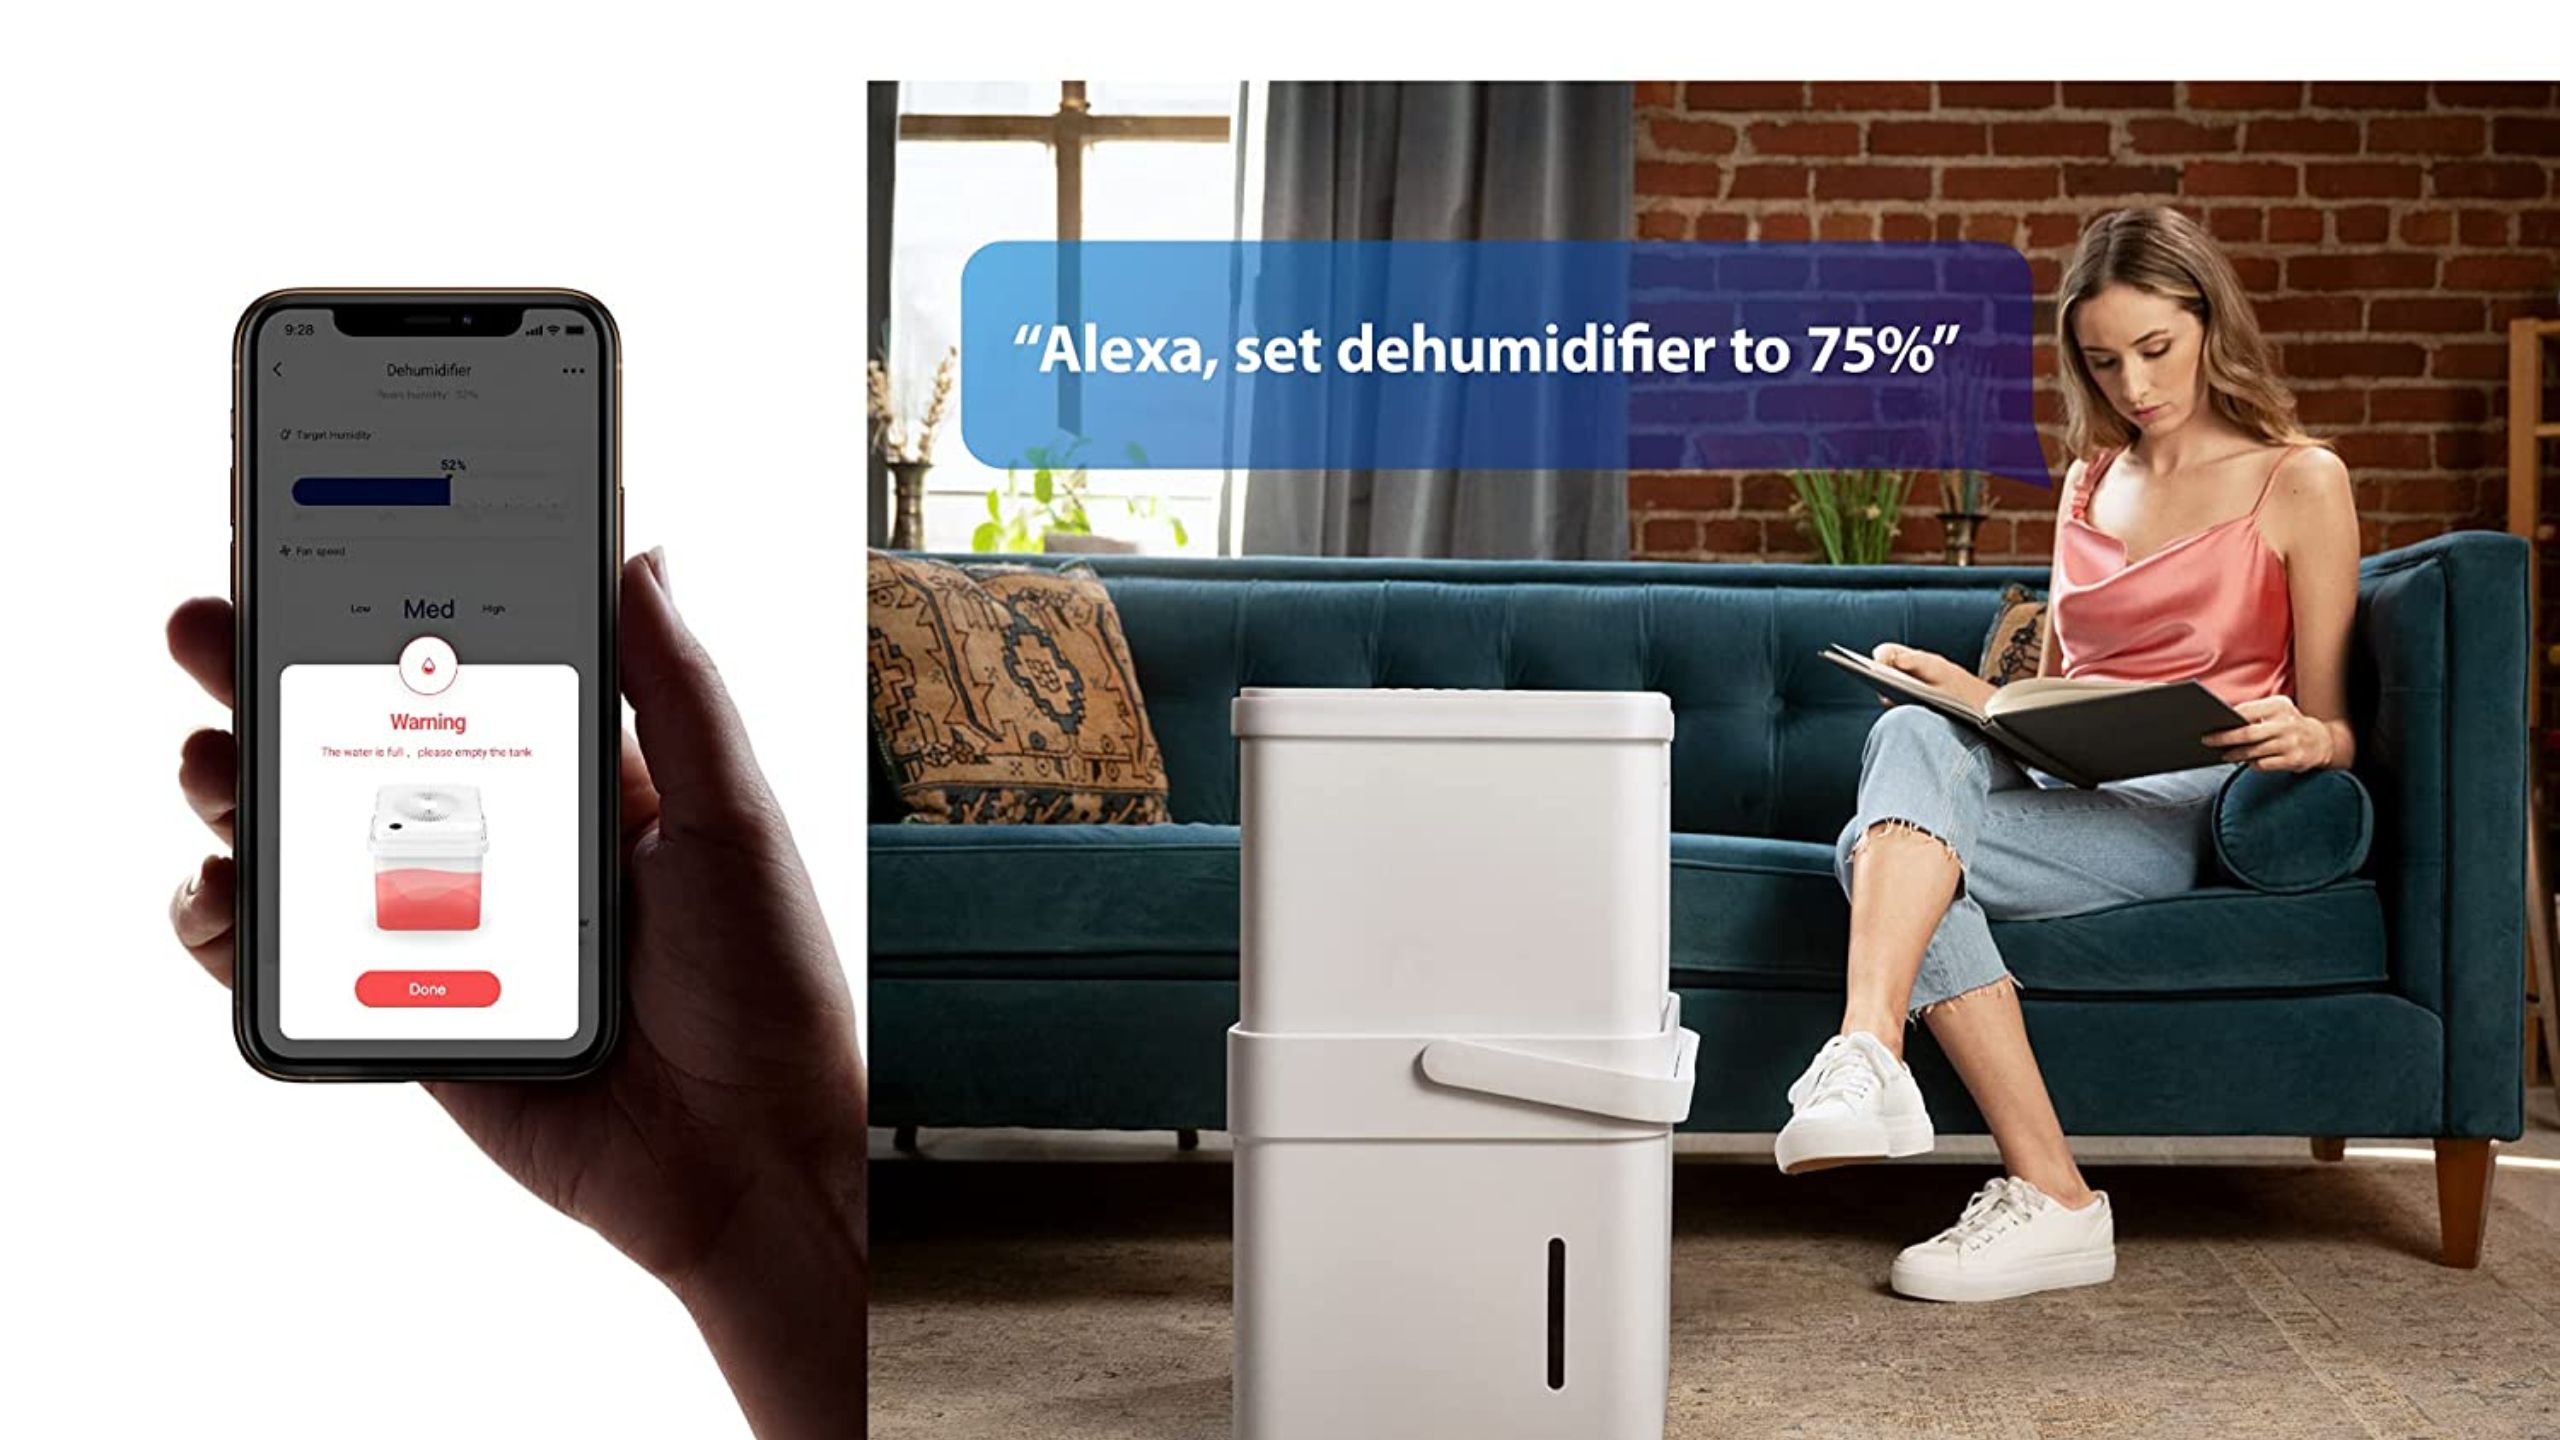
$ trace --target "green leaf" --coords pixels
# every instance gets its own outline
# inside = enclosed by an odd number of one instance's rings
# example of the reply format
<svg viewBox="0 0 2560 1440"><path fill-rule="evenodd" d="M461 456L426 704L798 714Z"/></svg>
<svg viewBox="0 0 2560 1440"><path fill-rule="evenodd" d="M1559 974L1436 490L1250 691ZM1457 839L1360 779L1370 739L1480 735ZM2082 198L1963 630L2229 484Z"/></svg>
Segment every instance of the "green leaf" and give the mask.
<svg viewBox="0 0 2560 1440"><path fill-rule="evenodd" d="M994 520L977 525L972 535L971 548L974 552L992 552L998 548L1002 537L1002 527Z"/></svg>
<svg viewBox="0 0 2560 1440"><path fill-rule="evenodd" d="M1055 487L1052 472L1045 467L1034 472L1033 497L1040 504L1047 505L1054 499Z"/></svg>
<svg viewBox="0 0 2560 1440"><path fill-rule="evenodd" d="M1189 543L1187 528L1178 516L1172 519L1172 533L1177 547L1187 547Z"/></svg>
<svg viewBox="0 0 2560 1440"><path fill-rule="evenodd" d="M999 492L991 488L987 493L987 510L991 521L1000 521L1002 517L1001 503Z"/></svg>
<svg viewBox="0 0 2560 1440"><path fill-rule="evenodd" d="M1146 463L1147 457L1143 448L1136 441L1130 441L1125 445L1126 454L1132 461L1142 465Z"/></svg>

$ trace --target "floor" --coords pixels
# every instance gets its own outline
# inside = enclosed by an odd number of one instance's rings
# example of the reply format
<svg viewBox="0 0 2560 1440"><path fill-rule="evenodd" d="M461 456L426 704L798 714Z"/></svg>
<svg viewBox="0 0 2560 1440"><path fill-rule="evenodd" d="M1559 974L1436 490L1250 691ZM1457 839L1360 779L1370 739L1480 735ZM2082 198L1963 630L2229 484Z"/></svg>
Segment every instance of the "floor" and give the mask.
<svg viewBox="0 0 2560 1440"><path fill-rule="evenodd" d="M2092 1179L2119 1207L2119 1275L2112 1284L1983 1306L1933 1306L1895 1298L1881 1282L1894 1250L1941 1227L1988 1170L1988 1140L1947 1136L1929 1159L1782 1178L1768 1162L1769 1136L1681 1137L1675 1193L1669 1434L1813 1436L2560 1436L2560 1107L2547 1087L2529 1096L2529 1135L2502 1149L2483 1266L2459 1272L2437 1265L2432 1155L2422 1144L2351 1143L2345 1164L2315 1163L2302 1139L2086 1140L2080 1150ZM1227 1433L1230 1372L1229 1150L1215 1132L1186 1154L1165 1133L925 1132L921 1158L895 1154L885 1132L874 1137L872 1421L875 1436L1215 1436Z"/></svg>

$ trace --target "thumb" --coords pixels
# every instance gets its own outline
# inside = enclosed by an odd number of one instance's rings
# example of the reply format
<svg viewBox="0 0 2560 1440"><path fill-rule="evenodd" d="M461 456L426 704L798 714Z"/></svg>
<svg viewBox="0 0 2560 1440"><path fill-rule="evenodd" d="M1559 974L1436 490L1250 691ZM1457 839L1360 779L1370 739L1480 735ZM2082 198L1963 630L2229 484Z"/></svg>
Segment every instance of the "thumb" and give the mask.
<svg viewBox="0 0 2560 1440"><path fill-rule="evenodd" d="M657 795L662 832L709 831L738 835L761 826L777 811L742 724L711 657L686 626L672 601L662 549L625 560L621 573L619 654L622 688L633 707L638 743Z"/></svg>

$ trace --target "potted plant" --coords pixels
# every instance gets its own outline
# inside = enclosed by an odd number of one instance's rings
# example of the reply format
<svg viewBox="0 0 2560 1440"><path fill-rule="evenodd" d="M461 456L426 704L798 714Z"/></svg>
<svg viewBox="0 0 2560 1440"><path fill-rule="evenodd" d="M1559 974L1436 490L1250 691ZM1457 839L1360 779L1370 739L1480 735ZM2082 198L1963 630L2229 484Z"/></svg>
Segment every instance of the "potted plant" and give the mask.
<svg viewBox="0 0 2560 1440"><path fill-rule="evenodd" d="M1899 533L1901 509L1911 481L1909 472L1888 470L1876 471L1803 470L1787 472L1798 498L1789 513L1799 515L1798 528L1813 535L1828 564L1882 564L1889 560L1894 536Z"/></svg>
<svg viewBox="0 0 2560 1440"><path fill-rule="evenodd" d="M1104 499L1090 494L1087 466L1074 461L1088 441L1077 436L1062 448L1032 447L1019 465L1008 465L1004 485L987 491L988 518L975 528L971 547L976 552L1031 551L1134 554L1139 544L1128 536L1095 533L1090 506ZM1132 528L1163 527L1177 548L1188 544L1187 528L1159 497L1119 497ZM1144 451L1133 442L1126 449L1133 463L1144 464Z"/></svg>
<svg viewBox="0 0 2560 1440"><path fill-rule="evenodd" d="M893 476L895 491L893 522L888 544L892 550L913 550L923 547L925 477L931 465L934 440L943 421L954 382L956 347L950 348L934 372L929 401L920 420L911 427L900 414L885 363L876 357L868 363L868 405L872 442Z"/></svg>

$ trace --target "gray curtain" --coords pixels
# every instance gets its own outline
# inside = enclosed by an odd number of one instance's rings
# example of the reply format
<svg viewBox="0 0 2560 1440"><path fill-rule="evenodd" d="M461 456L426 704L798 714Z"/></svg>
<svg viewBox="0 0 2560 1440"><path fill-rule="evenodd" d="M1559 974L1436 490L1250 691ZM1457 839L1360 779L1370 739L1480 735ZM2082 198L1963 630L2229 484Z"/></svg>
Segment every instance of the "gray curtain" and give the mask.
<svg viewBox="0 0 2560 1440"><path fill-rule="evenodd" d="M891 335L891 275L899 84L887 81L870 81L867 93L867 143L869 185L867 240L867 328L863 358L888 355ZM885 462L876 447L865 444L867 544L874 548L886 547L893 523L893 499Z"/></svg>
<svg viewBox="0 0 2560 1440"><path fill-rule="evenodd" d="M1620 240L1629 238L1633 211L1633 104L1629 83L1274 83L1269 101L1263 231L1270 240ZM1290 470L1253 472L1246 494L1242 542L1247 553L1624 559L1628 543L1625 471Z"/></svg>

